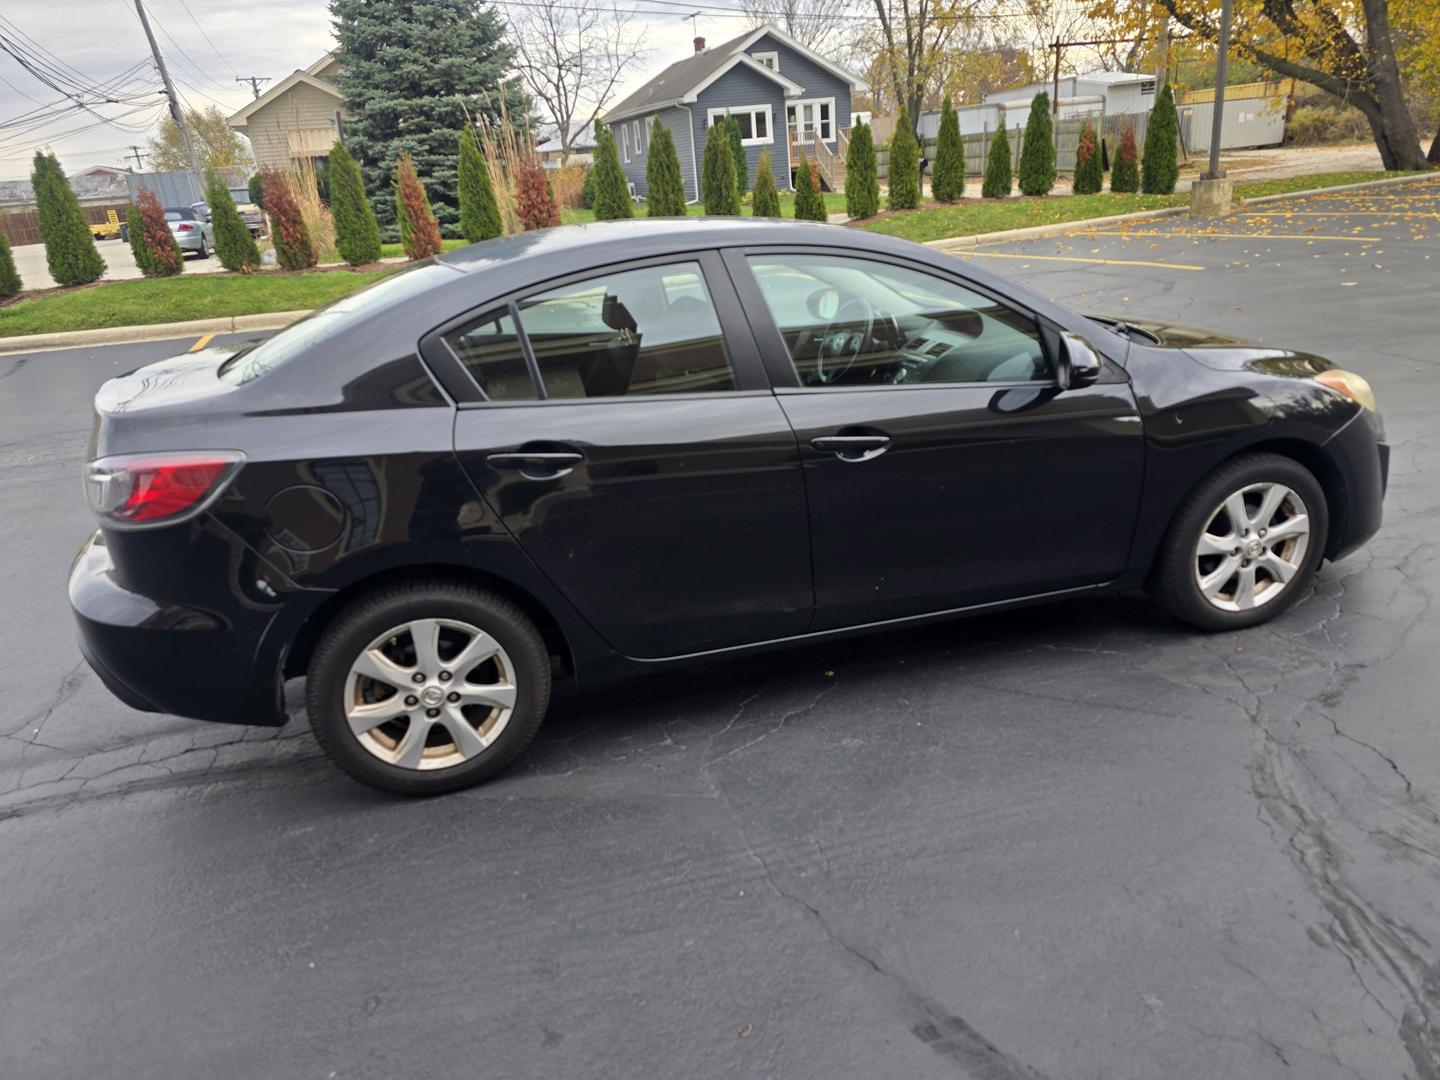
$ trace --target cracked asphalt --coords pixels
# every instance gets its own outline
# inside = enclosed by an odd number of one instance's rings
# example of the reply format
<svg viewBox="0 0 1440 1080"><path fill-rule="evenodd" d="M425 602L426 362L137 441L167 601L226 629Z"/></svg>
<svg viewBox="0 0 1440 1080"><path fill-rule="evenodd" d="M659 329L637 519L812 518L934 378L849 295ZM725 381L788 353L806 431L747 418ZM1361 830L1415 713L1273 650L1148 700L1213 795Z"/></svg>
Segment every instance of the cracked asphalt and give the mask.
<svg viewBox="0 0 1440 1080"><path fill-rule="evenodd" d="M1440 182L1267 206L1201 227L1180 220L981 249L972 256L1082 310L1175 319L1317 351L1360 371L1375 385L1394 449L1385 529L1357 555L1323 569L1311 595L1275 623L1240 634L1192 634L1130 597L1037 609L820 647L559 698L535 747L513 772L481 789L420 803L361 790L328 767L300 720L276 733L134 713L112 699L78 658L64 592L69 559L91 526L79 487L92 392L106 377L188 346L189 341L0 357L0 590L9 624L0 685L0 1077L848 1077L1101 1078L1440 1077L1440 749L1434 735L1440 649L1440 369L1433 323L1440 278Z"/></svg>

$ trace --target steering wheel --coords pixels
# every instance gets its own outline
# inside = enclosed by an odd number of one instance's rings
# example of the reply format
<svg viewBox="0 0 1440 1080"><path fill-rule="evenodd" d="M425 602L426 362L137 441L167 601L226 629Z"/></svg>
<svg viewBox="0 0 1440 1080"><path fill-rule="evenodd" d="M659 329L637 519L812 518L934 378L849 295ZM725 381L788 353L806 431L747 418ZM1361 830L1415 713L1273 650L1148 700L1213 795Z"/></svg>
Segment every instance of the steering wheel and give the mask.
<svg viewBox="0 0 1440 1080"><path fill-rule="evenodd" d="M846 374L860 353L871 340L876 314L874 306L862 296L853 296L841 303L818 340L814 376L818 383L827 385L835 382ZM847 321L842 319L847 309L857 307L864 324L863 329L857 336L849 332L844 336L854 344L847 356L835 356L830 359L839 366L827 366L826 350L832 339L836 325ZM849 321L860 322L860 318Z"/></svg>

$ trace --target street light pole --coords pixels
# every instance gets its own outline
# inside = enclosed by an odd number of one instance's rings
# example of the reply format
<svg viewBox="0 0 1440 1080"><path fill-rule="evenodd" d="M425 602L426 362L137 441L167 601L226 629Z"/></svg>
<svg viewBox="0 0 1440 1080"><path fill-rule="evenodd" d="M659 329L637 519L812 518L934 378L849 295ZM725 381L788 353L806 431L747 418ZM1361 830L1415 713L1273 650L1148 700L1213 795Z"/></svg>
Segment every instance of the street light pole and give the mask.
<svg viewBox="0 0 1440 1080"><path fill-rule="evenodd" d="M1220 165L1220 147L1223 122L1224 102L1231 26L1232 0L1223 0L1222 4L1220 34L1218 46L1216 81L1214 96L1208 166L1205 179L1217 180L1226 176Z"/></svg>

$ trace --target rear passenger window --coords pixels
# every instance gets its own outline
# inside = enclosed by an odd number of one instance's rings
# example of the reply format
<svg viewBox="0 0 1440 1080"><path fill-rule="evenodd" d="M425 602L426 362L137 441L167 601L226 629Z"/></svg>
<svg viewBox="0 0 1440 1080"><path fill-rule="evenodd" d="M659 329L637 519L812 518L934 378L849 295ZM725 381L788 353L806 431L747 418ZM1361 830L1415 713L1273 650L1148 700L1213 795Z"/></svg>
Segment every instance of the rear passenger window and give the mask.
<svg viewBox="0 0 1440 1080"><path fill-rule="evenodd" d="M535 389L513 321L507 311L502 310L483 317L477 322L445 335L444 341L469 372L489 401L531 400L537 397Z"/></svg>
<svg viewBox="0 0 1440 1080"><path fill-rule="evenodd" d="M719 321L698 263L678 263L615 273L567 285L519 302L520 322L532 348L547 397L563 399L723 391L735 388L733 376Z"/></svg>

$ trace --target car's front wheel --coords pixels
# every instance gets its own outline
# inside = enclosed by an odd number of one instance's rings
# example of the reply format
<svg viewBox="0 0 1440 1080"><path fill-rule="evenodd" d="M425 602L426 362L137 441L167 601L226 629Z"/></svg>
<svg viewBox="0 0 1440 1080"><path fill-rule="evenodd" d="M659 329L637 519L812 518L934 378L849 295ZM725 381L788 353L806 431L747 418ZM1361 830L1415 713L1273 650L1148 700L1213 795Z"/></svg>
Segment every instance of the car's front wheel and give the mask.
<svg viewBox="0 0 1440 1080"><path fill-rule="evenodd" d="M482 590L446 582L405 584L380 592L343 611L324 632L312 656L307 687L307 713L318 742L333 762L352 777L375 788L406 795L438 794L479 783L504 769L532 739L545 715L550 693L550 662L543 640L529 619L509 601Z"/></svg>
<svg viewBox="0 0 1440 1080"><path fill-rule="evenodd" d="M1296 460L1270 452L1244 455L1220 467L1197 488L1177 512L1161 548L1152 581L1152 594L1160 605L1184 621L1204 630L1242 629L1269 620L1290 607L1304 591L1321 563L1328 529L1327 506L1323 491L1313 474Z"/></svg>

